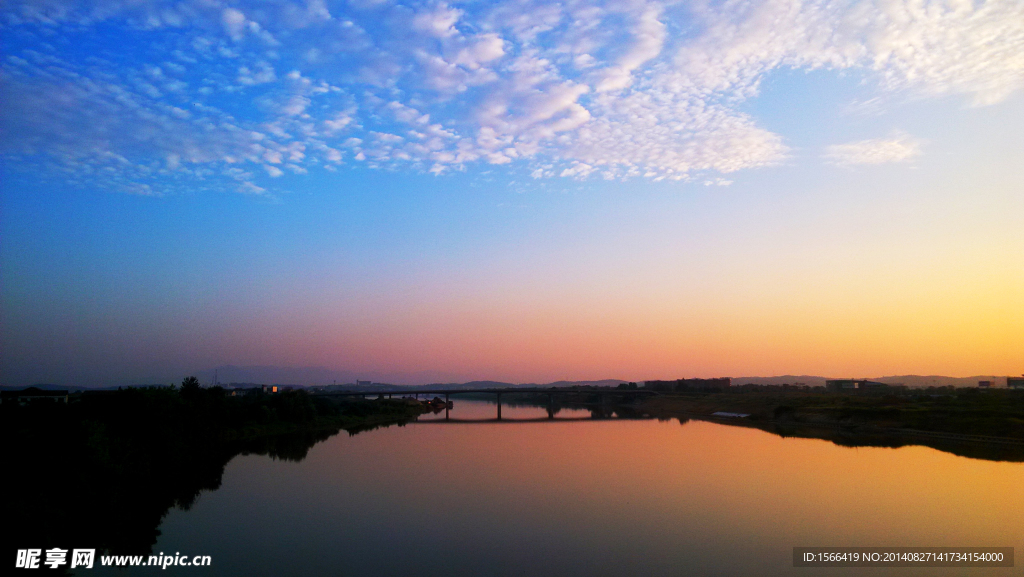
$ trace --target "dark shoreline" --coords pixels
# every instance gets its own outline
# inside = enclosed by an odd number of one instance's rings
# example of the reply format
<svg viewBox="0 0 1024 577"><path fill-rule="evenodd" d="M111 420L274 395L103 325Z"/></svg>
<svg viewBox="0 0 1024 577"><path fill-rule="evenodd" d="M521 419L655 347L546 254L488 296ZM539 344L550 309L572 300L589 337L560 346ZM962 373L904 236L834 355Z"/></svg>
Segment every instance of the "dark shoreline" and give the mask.
<svg viewBox="0 0 1024 577"><path fill-rule="evenodd" d="M777 394L714 393L683 395L664 395L642 401L635 408L658 418L695 419L733 426L756 428L779 436L829 440L838 445L852 447L882 447L925 446L960 456L986 460L1024 462L1024 393L1006 391L996 392L1006 398L977 398L994 392L965 392L968 398L954 406L953 415L939 408L927 406L928 401L911 398L789 393ZM714 412L730 412L750 415L742 418L714 416ZM1002 410L986 411L984 407L994 401L1003 406ZM956 418L956 412L968 412L967 418ZM919 427L907 426L907 422L916 423ZM1004 434L978 434L991 432Z"/></svg>
<svg viewBox="0 0 1024 577"><path fill-rule="evenodd" d="M4 547L13 559L16 549L87 547L100 554L149 555L159 536L159 526L171 508L189 509L204 491L219 489L226 465L236 456L254 454L295 462L303 460L314 445L344 431L352 435L382 427L406 424L428 410L421 403L387 399L332 401L297 392L230 397L223 390L193 388L129 389L97 395L83 395L65 404L45 400L25 406L0 406L0 431L5 437L7 470L2 479L6 497L1 507L3 524L13 536Z"/></svg>
<svg viewBox="0 0 1024 577"><path fill-rule="evenodd" d="M1024 391L938 388L903 391L898 394L850 394L827 392L823 389L785 390L778 387L747 387L734 390L675 392L634 400L618 395L613 388L580 388L571 395L561 395L554 405L555 413L562 407L589 409L596 418L604 417L676 419L683 423L691 419L759 429L779 436L822 439L847 447L880 447L925 446L964 457L998 461L1024 462ZM543 393L525 393L510 396L506 404L545 407L549 401ZM748 415L740 418L714 416L715 411Z"/></svg>

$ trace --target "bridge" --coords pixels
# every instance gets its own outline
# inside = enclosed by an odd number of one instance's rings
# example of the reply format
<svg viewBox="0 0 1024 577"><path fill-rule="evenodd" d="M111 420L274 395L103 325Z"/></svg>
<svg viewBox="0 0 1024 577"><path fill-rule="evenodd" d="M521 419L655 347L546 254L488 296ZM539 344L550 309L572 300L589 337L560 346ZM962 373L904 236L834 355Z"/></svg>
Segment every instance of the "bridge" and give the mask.
<svg viewBox="0 0 1024 577"><path fill-rule="evenodd" d="M421 395L443 395L447 407L451 395L462 394L494 394L496 398L497 412L496 421L502 421L501 402L502 395L520 395L524 394L548 396L548 406L549 420L553 418L555 395L600 395L602 405L607 404L608 398L625 396L634 398L642 396L657 395L656 391L640 389L610 389L536 388L491 388L469 389L439 389L396 390L386 391L345 391L316 393L316 396L346 397L364 397L371 396L392 398L392 395L410 396L417 398ZM448 409L446 408L446 420L448 420Z"/></svg>

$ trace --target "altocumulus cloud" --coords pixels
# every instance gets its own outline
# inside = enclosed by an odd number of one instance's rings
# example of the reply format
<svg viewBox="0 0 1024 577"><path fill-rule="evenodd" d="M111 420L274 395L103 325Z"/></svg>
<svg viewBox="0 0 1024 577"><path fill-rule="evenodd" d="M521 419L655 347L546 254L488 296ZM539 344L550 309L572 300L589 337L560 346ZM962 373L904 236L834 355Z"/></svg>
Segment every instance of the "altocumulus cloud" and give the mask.
<svg viewBox="0 0 1024 577"><path fill-rule="evenodd" d="M908 161L920 155L921 151L922 141L904 133L897 132L887 138L871 139L837 145L829 146L823 156L829 161L840 166L845 166L869 164L879 164Z"/></svg>
<svg viewBox="0 0 1024 577"><path fill-rule="evenodd" d="M757 95L760 79L777 68L863 70L882 91L907 91L922 96L961 94L976 107L1000 102L1024 85L1024 4L1018 0L806 0L697 2L505 0L487 3L291 0L234 1L208 0L9 0L0 7L0 87L5 105L0 113L0 152L8 165L56 172L73 183L154 195L183 186L221 188L227 182L240 192L263 194L262 179L350 165L442 173L478 164L522 164L534 178L646 178L726 182L720 175L779 162L789 153L781 137L761 127L738 106ZM920 144L904 134L890 138L835 146L826 153L832 163L851 164L905 160L919 153Z"/></svg>

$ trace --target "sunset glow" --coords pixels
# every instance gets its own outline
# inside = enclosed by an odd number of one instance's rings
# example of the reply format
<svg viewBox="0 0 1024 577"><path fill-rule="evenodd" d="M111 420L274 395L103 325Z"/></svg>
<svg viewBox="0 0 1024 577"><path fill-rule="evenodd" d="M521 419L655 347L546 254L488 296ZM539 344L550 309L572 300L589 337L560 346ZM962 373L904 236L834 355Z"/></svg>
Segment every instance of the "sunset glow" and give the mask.
<svg viewBox="0 0 1024 577"><path fill-rule="evenodd" d="M1024 372L1024 95L1024 5L1013 0L908 2L531 2L126 2L99 0L81 3L8 1L0 16L0 361L1 384L111 385L172 382L222 366L324 367L360 378L404 384L490 379L517 382L802 374L869 377L906 374L1017 375Z"/></svg>

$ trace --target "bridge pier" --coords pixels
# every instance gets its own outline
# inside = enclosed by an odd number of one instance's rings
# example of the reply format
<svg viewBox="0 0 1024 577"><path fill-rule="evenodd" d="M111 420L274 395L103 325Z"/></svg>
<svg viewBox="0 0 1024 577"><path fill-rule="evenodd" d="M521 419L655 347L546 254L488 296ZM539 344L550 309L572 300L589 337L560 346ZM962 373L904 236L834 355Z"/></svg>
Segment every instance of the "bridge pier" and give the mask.
<svg viewBox="0 0 1024 577"><path fill-rule="evenodd" d="M549 420L554 418L554 408L553 397L554 397L553 393L548 393L548 404L547 411Z"/></svg>
<svg viewBox="0 0 1024 577"><path fill-rule="evenodd" d="M496 393L497 409L497 419L500 420L502 419L501 410L501 393Z"/></svg>
<svg viewBox="0 0 1024 577"><path fill-rule="evenodd" d="M449 393L445 393L445 420L449 420L449 408L450 404L449 397Z"/></svg>

